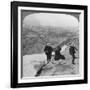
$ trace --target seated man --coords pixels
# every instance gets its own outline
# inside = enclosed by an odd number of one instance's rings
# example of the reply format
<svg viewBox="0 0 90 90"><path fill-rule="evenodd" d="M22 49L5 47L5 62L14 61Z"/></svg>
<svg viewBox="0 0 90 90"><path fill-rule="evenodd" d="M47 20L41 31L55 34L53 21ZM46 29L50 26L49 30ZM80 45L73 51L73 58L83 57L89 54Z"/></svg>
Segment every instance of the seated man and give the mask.
<svg viewBox="0 0 90 90"><path fill-rule="evenodd" d="M48 64L51 60L53 48L50 46L46 45L44 49L44 51L47 57L47 62Z"/></svg>
<svg viewBox="0 0 90 90"><path fill-rule="evenodd" d="M55 55L54 59L57 60L64 59L65 61L65 56L63 55L61 55L60 50L61 52L61 48L60 48L56 50L55 51Z"/></svg>

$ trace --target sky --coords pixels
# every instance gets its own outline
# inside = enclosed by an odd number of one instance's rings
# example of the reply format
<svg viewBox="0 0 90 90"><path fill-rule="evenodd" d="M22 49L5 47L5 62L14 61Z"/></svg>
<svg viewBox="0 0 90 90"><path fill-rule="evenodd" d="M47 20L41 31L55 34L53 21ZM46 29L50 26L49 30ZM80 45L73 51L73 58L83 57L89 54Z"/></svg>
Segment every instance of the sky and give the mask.
<svg viewBox="0 0 90 90"><path fill-rule="evenodd" d="M43 26L48 26L55 27L66 28L70 29L68 28L77 28L79 24L79 23L78 19L71 15L67 14L58 14L52 13L54 14L50 13L33 13L35 14L30 14L24 17L23 22L23 27L29 27L29 28L33 26L40 26L38 25Z"/></svg>

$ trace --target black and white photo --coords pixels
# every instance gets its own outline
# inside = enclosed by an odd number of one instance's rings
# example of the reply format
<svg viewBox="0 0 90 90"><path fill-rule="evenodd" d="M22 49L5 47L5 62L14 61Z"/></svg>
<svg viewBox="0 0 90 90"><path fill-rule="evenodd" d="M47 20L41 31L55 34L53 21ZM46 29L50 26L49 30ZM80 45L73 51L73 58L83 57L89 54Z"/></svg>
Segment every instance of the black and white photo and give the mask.
<svg viewBox="0 0 90 90"><path fill-rule="evenodd" d="M54 9L53 4L33 3L26 2L25 4L22 2L12 2L12 29L12 40L13 44L12 47L14 47L13 51L12 70L12 87L27 86L35 86L60 85L59 83L65 82L65 84L67 84L86 83L87 81L87 32L87 7L85 6L78 6L77 4L75 8L73 5L64 5L54 4L55 8ZM16 79L16 81L14 81L14 76ZM52 82L49 85L48 82ZM59 84L54 84L57 82ZM16 76L13 75L16 73ZM65 6L64 8L62 7Z"/></svg>

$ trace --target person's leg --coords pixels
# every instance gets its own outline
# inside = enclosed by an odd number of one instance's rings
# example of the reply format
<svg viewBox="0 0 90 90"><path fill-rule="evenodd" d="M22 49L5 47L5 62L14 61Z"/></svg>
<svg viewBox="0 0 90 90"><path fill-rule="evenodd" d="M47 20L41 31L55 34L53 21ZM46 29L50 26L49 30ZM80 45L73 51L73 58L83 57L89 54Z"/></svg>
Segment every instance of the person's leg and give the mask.
<svg viewBox="0 0 90 90"><path fill-rule="evenodd" d="M47 65L50 61L50 59L47 59Z"/></svg>
<svg viewBox="0 0 90 90"><path fill-rule="evenodd" d="M72 64L75 64L75 54L73 54L72 57Z"/></svg>
<svg viewBox="0 0 90 90"><path fill-rule="evenodd" d="M48 55L47 58L47 65L51 60L51 55Z"/></svg>

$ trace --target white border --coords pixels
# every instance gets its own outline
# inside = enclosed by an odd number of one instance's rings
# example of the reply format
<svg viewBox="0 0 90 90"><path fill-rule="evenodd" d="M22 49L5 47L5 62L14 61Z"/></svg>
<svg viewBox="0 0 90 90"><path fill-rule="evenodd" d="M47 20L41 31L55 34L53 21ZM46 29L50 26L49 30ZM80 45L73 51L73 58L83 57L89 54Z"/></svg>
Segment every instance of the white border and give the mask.
<svg viewBox="0 0 90 90"><path fill-rule="evenodd" d="M30 83L34 82L38 82L51 81L58 81L71 80L75 80L84 79L84 56L83 58L84 54L84 47L83 43L84 39L84 11L82 10L76 10L72 9L74 10L68 9L57 9L47 8L43 8L29 7L18 7L18 83L28 83L32 82ZM68 75L65 75L61 76L63 75L55 77L53 75L53 78L49 76L50 77L46 76L48 77L39 77L35 78L37 77L29 78L30 77L25 78L21 78L21 42L20 44L21 40L21 35L20 37L21 33L21 9L24 10L22 9L27 10L35 10L39 11L37 10L41 11L39 10L44 11L53 11L62 12L60 11L64 12L62 11L67 12L76 12L81 13L80 16L80 23L79 24L80 30L79 34L80 32L80 41L79 39L80 43L80 46L79 44L80 48L79 47L80 55L79 53L80 57L80 61L79 59L80 62L80 66L79 64L80 68L80 71L79 69L80 73L79 75L70 75L66 76Z"/></svg>

